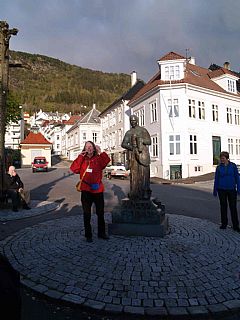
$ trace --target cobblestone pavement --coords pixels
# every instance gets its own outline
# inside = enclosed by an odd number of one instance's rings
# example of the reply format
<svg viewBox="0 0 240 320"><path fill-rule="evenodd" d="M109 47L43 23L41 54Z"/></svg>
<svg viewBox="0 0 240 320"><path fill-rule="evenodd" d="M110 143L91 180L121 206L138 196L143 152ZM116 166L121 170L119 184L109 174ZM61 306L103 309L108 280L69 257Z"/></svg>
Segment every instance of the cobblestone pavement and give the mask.
<svg viewBox="0 0 240 320"><path fill-rule="evenodd" d="M58 210L56 209L60 208L60 204L56 202L50 201L45 201L31 200L31 203L28 205L32 208L29 210L19 209L19 211L18 212L14 212L10 209L12 208L6 209L0 209L1 214L0 215L0 221L3 222L22 219L31 217L43 214L53 210Z"/></svg>
<svg viewBox="0 0 240 320"><path fill-rule="evenodd" d="M205 220L175 215L169 215L171 229L170 234L162 238L111 236L109 241L98 239L96 235L96 227L93 243L86 243L83 234L83 224L81 216L74 216L45 222L22 230L4 240L0 243L3 253L7 256L12 264L22 274L22 283L34 290L47 296L98 310L110 312L121 312L142 315L177 316L207 315L232 311L240 308L240 235L229 228L221 231L217 225ZM106 214L106 219L111 221L111 214ZM92 222L96 226L96 219Z"/></svg>

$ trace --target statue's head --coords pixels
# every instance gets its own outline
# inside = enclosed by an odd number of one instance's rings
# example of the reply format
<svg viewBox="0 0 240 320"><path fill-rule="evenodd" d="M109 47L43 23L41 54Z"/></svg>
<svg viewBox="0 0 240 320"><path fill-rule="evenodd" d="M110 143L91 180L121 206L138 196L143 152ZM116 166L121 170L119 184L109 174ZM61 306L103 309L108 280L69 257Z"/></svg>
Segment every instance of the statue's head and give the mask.
<svg viewBox="0 0 240 320"><path fill-rule="evenodd" d="M138 124L138 117L135 115L131 115L130 118L130 123L132 128L133 126L133 128L137 126Z"/></svg>

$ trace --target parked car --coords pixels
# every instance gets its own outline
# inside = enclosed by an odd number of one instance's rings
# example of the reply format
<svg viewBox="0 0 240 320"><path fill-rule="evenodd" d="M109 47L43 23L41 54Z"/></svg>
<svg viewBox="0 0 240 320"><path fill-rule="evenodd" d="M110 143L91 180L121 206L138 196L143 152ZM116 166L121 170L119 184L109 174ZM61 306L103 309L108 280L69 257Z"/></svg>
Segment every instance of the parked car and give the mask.
<svg viewBox="0 0 240 320"><path fill-rule="evenodd" d="M48 162L47 162L45 157L39 156L37 157L35 157L32 163L32 171L33 173L39 171L43 171L47 172L48 170Z"/></svg>
<svg viewBox="0 0 240 320"><path fill-rule="evenodd" d="M105 171L105 175L108 179L115 178L119 178L124 179L128 177L129 176L129 172L125 167L123 164L118 163L115 165L111 165L106 167Z"/></svg>

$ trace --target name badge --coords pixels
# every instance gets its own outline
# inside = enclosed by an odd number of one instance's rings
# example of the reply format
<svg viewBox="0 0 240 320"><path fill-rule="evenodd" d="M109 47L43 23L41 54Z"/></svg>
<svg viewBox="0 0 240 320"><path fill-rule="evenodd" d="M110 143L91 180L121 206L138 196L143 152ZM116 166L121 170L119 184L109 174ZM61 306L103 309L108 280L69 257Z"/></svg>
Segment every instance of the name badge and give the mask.
<svg viewBox="0 0 240 320"><path fill-rule="evenodd" d="M92 169L90 168L89 168L85 171L91 173L92 173Z"/></svg>

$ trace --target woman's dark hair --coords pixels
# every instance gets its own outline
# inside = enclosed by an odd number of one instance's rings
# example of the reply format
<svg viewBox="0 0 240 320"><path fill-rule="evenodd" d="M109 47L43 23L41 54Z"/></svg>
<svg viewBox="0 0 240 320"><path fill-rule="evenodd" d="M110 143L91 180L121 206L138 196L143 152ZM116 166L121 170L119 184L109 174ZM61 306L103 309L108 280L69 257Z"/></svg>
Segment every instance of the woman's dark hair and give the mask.
<svg viewBox="0 0 240 320"><path fill-rule="evenodd" d="M226 151L222 151L220 154L220 158L222 157L226 157L224 158L229 159L229 153Z"/></svg>
<svg viewBox="0 0 240 320"><path fill-rule="evenodd" d="M95 144L91 141L86 141L84 147L82 151L85 151L86 145L88 143L89 143L93 146L94 152L93 151L93 156L97 155L97 152Z"/></svg>

